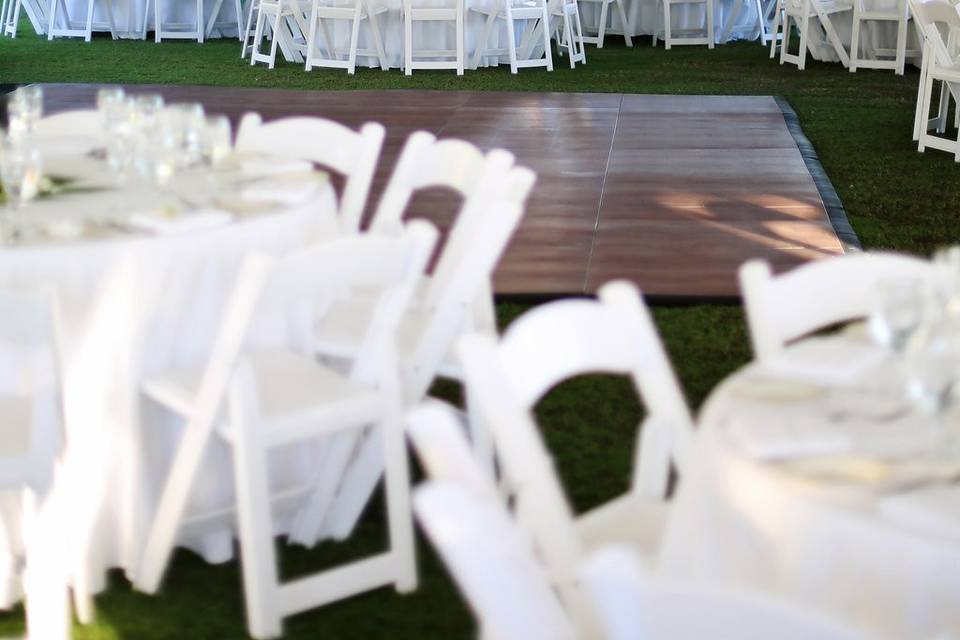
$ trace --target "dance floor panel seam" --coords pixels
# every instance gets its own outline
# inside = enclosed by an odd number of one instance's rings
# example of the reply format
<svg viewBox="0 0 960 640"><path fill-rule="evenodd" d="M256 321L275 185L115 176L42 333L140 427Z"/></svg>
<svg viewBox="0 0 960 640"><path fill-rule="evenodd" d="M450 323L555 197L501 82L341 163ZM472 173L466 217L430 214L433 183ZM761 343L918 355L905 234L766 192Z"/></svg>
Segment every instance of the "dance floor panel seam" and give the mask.
<svg viewBox="0 0 960 640"><path fill-rule="evenodd" d="M776 99L766 96L720 96L432 91L318 91L184 86L129 86L128 92L160 92L170 102L201 101L209 112L225 113L236 123L244 112L259 111L266 120L297 115L325 117L355 128L368 121L383 122L388 131L366 218L370 217L408 134L422 128L439 136L464 138L484 149L504 147L539 175L524 217L494 276L497 294L544 296L590 294L611 278L634 280L648 295L676 298L732 298L738 294L736 271L741 263L756 256L768 259L777 271L844 252L804 158L812 152L806 143L802 154ZM448 194L434 190L414 197L408 215L428 218L447 229L458 205ZM49 112L93 106L97 85L48 85L44 91Z"/></svg>

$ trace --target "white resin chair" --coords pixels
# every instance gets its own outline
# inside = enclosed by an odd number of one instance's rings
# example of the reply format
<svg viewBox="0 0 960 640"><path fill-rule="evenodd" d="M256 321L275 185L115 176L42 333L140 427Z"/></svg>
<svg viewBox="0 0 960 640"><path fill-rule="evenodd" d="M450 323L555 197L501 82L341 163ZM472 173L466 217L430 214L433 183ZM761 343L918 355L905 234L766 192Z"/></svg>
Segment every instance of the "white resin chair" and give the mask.
<svg viewBox="0 0 960 640"><path fill-rule="evenodd" d="M838 13L852 12L853 8L852 0L777 0L783 12L780 18L780 30L771 44L771 58L779 38L780 48L780 64L789 63L796 64L799 70L804 70L808 50L831 51L844 67L849 67L849 56L842 41L833 24L831 17ZM790 34L793 27L799 32L800 40L799 51L795 54L790 54L789 49Z"/></svg>
<svg viewBox="0 0 960 640"><path fill-rule="evenodd" d="M380 586L393 583L401 593L415 588L416 581L406 453L403 441L401 401L394 346L396 327L436 241L436 230L426 222L413 222L399 238L360 236L342 238L279 258L256 255L247 258L227 307L209 361L197 370L168 372L144 382L144 395L186 420L186 428L167 478L134 582L139 590L155 593L186 517L185 507L205 452L214 436L232 448L240 545L249 632L254 638L279 637L283 617ZM272 511L279 511L292 496L308 497L313 490L333 491L353 454L360 447L372 452L384 468L390 549L330 570L280 584L275 555ZM366 334L361 352L345 375L321 364L312 356L313 322L336 298L369 287L378 287L377 313ZM318 457L317 475L304 486L271 495L267 454L312 443L327 443L326 453ZM288 327L287 345L256 348L252 330L259 321L261 341L264 328ZM190 517L191 526L197 529L199 516ZM213 524L222 513L207 514Z"/></svg>
<svg viewBox="0 0 960 640"><path fill-rule="evenodd" d="M921 52L914 50L907 51L908 27L910 16L907 0L893 0L894 4L885 8L873 6L877 0L854 0L853 20L849 71L854 72L859 68L882 69L893 69L897 75L903 75L907 57L917 57ZM863 26L866 21L875 26L878 22L896 22L896 44L894 48L878 46L878 33L874 27L863 34ZM863 35L870 36L866 38L861 39Z"/></svg>
<svg viewBox="0 0 960 640"><path fill-rule="evenodd" d="M414 69L455 69L458 76L464 74L465 43L465 0L450 0L453 5L440 7L434 6L418 7L413 5L413 0L403 0L402 8L404 25L404 70L406 75L411 75ZM435 50L419 49L415 47L414 26L418 22L445 22L453 26L455 33L455 48Z"/></svg>
<svg viewBox="0 0 960 640"><path fill-rule="evenodd" d="M65 0L50 0L47 10L47 40L52 40L56 37L82 37L87 42L91 42L94 25L93 20L95 0L87 0L87 11L85 23L71 19ZM118 39L110 0L103 0L102 4L108 20L107 25L113 39ZM19 10L23 0L16 0L15 19L19 19ZM58 10L60 14L60 22L58 23Z"/></svg>
<svg viewBox="0 0 960 640"><path fill-rule="evenodd" d="M714 21L714 4L712 0L657 0L656 4L658 16L662 16L662 31L655 26L652 37L653 46L656 47L658 35L662 33L665 49L669 50L674 45L707 45L709 49L713 49L715 44ZM697 5L701 3L704 7L704 24L703 28L685 29L673 29L671 10L674 5Z"/></svg>
<svg viewBox="0 0 960 640"><path fill-rule="evenodd" d="M378 123L365 123L358 132L333 121L311 117L293 117L281 119L264 124L259 114L245 114L240 123L235 146L236 153L279 154L283 156L307 160L333 170L345 177L338 213L340 229L344 234L354 234L358 231L385 135L385 128Z"/></svg>
<svg viewBox="0 0 960 640"><path fill-rule="evenodd" d="M4 538L7 543L6 573L15 575L18 550L24 554L23 585L27 601L26 608L28 630L31 638L69 638L70 617L68 593L72 559L63 553L69 548L69 523L65 521L65 508L50 496L58 458L63 444L62 413L58 360L59 348L56 326L56 307L53 295L45 291L11 291L0 291L0 357L9 376L0 395L0 491L8 495L19 508L19 515L0 508ZM92 597L78 584L74 584L74 595L78 616L85 622L91 622L93 614ZM6 520L9 515L18 515L14 520ZM22 526L22 532L17 530L17 519Z"/></svg>
<svg viewBox="0 0 960 640"><path fill-rule="evenodd" d="M645 570L638 557L627 548L613 547L593 554L581 567L580 574L601 621L605 640L702 640L707 638L721 640L866 640L871 637L836 620L788 601L757 592L675 581L651 575Z"/></svg>
<svg viewBox="0 0 960 640"><path fill-rule="evenodd" d="M431 275L423 279L400 325L398 347L405 404L410 407L421 401L437 376L459 379L463 377L452 353L456 338L474 332L496 334L491 281L493 272L523 214L523 204L536 177L529 169L512 167L513 155L498 149L485 155L468 143L458 140L437 140L430 134L420 131L409 138L370 227L372 233L388 233L399 224L413 192L428 187L445 186L462 194L465 199ZM326 504L304 510L292 526L291 540L311 547L320 537L342 538L349 534L374 488L383 467L360 462L353 466L341 485L339 496L325 520ZM369 301L359 296L332 309L318 329L317 351L327 358L350 360L358 354L358 337L373 316Z"/></svg>
<svg viewBox="0 0 960 640"><path fill-rule="evenodd" d="M511 73L516 74L519 68L544 67L549 71L553 71L549 24L548 0L495 0L490 4L471 6L470 10L486 16L483 30L476 48L471 68L477 69L482 58L489 56L508 56ZM504 21L507 28L507 47L489 47L490 38L498 20ZM518 20L523 33L523 38L518 48L516 34ZM542 52L537 43L533 42L534 37L541 39L543 47ZM524 53L524 58L518 57L518 49Z"/></svg>
<svg viewBox="0 0 960 640"><path fill-rule="evenodd" d="M632 39L628 32L629 30L629 25L623 3L623 0L578 0L584 3L596 3L600 4L600 8L597 29L597 34L594 36L582 36L583 43L594 44L599 48L603 47L605 36L608 32L613 33L609 24L612 15L609 11L609 4L616 4L617 11L621 20L622 32L616 32L623 36L627 47L633 47Z"/></svg>
<svg viewBox="0 0 960 640"><path fill-rule="evenodd" d="M866 318L875 309L879 282L893 278L915 278L934 287L945 276L944 268L929 261L909 256L885 253L860 253L810 262L781 275L774 275L768 263L759 259L746 262L739 270L740 287L750 332L755 359L760 360L776 357L790 343L814 332L840 323Z"/></svg>
<svg viewBox="0 0 960 640"><path fill-rule="evenodd" d="M557 43L557 51L560 56L566 53L571 68L575 68L576 62L586 63L584 40L578 2L577 0L550 0L549 9L552 22L551 27Z"/></svg>
<svg viewBox="0 0 960 640"><path fill-rule="evenodd" d="M692 432L692 420L649 313L634 285L622 281L608 283L598 291L598 300L567 300L546 304L529 311L510 325L499 344L489 335L468 336L457 344L466 379L466 394L476 454L481 461L488 456L479 437L486 431L492 439L504 486L514 494L518 522L531 536L567 611L585 637L596 637L592 616L576 578L577 565L588 551L612 543L630 544L649 557L656 552L668 508L666 497L671 468L682 474L685 455ZM534 405L559 382L581 374L608 373L629 376L648 413L638 433L631 488L624 494L575 518L533 416Z"/></svg>
<svg viewBox="0 0 960 640"><path fill-rule="evenodd" d="M305 38L309 31L306 18L298 0L256 0L257 4L256 15L256 24L252 41L249 46L251 67L258 62L267 63L269 70L275 67L277 48L281 49L285 58L295 63L303 63L306 46ZM269 34L271 43L266 54L260 51L263 41ZM248 46L244 44L241 57L245 55Z"/></svg>
<svg viewBox="0 0 960 640"><path fill-rule="evenodd" d="M154 30L154 41L159 44L164 38L171 39L186 39L195 40L199 43L203 43L206 31L204 16L204 0L195 0L195 6L193 20L189 22L177 23L168 22L164 21L164 9L174 4L171 0L168 5L164 0L146 0L143 21L141 27L141 38L146 39L151 2L153 6Z"/></svg>
<svg viewBox="0 0 960 640"><path fill-rule="evenodd" d="M313 0L309 22L309 31L305 59L307 72L314 66L345 69L350 74L354 74L357 56L376 56L383 71L388 69L378 16L388 12L388 7L382 4L375 7L365 0L352 0L346 3L335 0ZM337 50L335 39L335 32L328 28L328 23L332 24L336 20L347 21L350 25L350 40L344 59ZM365 20L375 49L358 49L360 26ZM321 35L323 48L321 51Z"/></svg>
<svg viewBox="0 0 960 640"><path fill-rule="evenodd" d="M942 134L946 132L951 98L955 104L954 121L960 120L960 108L956 107L960 93L960 56L957 45L960 40L960 14L955 6L946 2L932 1L913 4L914 18L921 26L925 36L914 126L914 140L918 141L918 150L922 152L929 147L954 154L956 162L960 162L960 134L953 140L933 134ZM929 118L935 80L941 81L939 104L936 118Z"/></svg>

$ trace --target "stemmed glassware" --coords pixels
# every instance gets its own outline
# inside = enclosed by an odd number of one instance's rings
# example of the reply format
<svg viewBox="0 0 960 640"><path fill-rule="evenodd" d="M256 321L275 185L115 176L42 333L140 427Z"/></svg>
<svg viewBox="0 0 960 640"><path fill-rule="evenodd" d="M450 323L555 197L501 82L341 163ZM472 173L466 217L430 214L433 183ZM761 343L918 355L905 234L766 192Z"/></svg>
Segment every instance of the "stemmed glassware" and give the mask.
<svg viewBox="0 0 960 640"><path fill-rule="evenodd" d="M43 116L43 94L42 87L38 85L22 87L10 93L7 98L9 133L10 137L21 137L32 133L36 123Z"/></svg>
<svg viewBox="0 0 960 640"><path fill-rule="evenodd" d="M911 337L923 323L927 305L926 293L924 283L917 278L901 277L881 280L877 285L877 304L869 319L870 333L875 341L900 354L904 352Z"/></svg>
<svg viewBox="0 0 960 640"><path fill-rule="evenodd" d="M0 180L8 200L3 233L4 241L8 243L14 242L19 235L20 215L25 204L36 196L39 190L42 174L42 162L39 150L29 144L28 140L12 136L4 136L0 145Z"/></svg>

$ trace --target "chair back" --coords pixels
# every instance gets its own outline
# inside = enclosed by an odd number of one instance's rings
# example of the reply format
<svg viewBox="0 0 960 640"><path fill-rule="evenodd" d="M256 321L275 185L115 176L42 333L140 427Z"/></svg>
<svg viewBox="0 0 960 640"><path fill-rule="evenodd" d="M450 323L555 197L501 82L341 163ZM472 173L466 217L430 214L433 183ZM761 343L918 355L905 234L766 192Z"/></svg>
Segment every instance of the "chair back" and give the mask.
<svg viewBox="0 0 960 640"><path fill-rule="evenodd" d="M48 289L30 290L0 290L0 369L8 373L0 382L0 412L3 416L0 432L0 487L15 487L25 484L41 494L48 489L52 479L54 461L63 443L59 363L60 348L56 324L57 308L55 297Z"/></svg>
<svg viewBox="0 0 960 640"><path fill-rule="evenodd" d="M934 1L912 3L911 6L915 19L921 27L927 46L932 47L933 53L939 65L950 68L957 64L957 46L960 35L960 16L957 6L948 2L933 0Z"/></svg>
<svg viewBox="0 0 960 640"><path fill-rule="evenodd" d="M764 594L667 580L649 575L633 552L625 547L609 547L589 557L582 567L581 575L608 640L699 640L703 638L714 638L718 640L806 640L814 637L820 640L869 640L867 635L825 615Z"/></svg>
<svg viewBox="0 0 960 640"><path fill-rule="evenodd" d="M944 275L944 268L926 260L904 255L884 253L861 253L811 262L775 277L769 264L762 260L751 260L741 266L739 273L740 285L756 360L778 356L788 343L821 329L843 322L866 318L876 308L879 282L892 278L914 278L933 285Z"/></svg>
<svg viewBox="0 0 960 640"><path fill-rule="evenodd" d="M290 117L263 124L259 114L250 113L244 116L240 123L235 147L238 152L262 153L277 156L287 156L310 161L335 171L346 178L339 205L339 218L341 231L348 234L358 232L385 134L385 128L376 122L365 123L358 132L331 120L309 117Z"/></svg>
<svg viewBox="0 0 960 640"><path fill-rule="evenodd" d="M440 554L477 617L486 636L500 640L525 640L532 639L559 640L576 636L529 541L513 522L492 484L472 455L461 426L449 409L433 402L421 406L408 416L407 431L431 481L420 486L415 492L414 505L421 525Z"/></svg>

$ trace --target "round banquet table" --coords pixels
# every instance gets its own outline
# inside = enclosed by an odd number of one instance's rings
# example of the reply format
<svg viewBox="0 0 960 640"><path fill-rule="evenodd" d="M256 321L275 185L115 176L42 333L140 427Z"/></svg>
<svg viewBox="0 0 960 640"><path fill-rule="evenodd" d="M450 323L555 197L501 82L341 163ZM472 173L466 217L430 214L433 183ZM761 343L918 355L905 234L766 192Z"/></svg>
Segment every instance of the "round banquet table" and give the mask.
<svg viewBox="0 0 960 640"><path fill-rule="evenodd" d="M677 490L658 561L659 569L673 577L749 588L791 598L849 621L881 638L935 638L940 633L960 634L960 488L947 482L956 480L960 465L960 422L955 415L939 426L903 407L890 388L898 378L889 360L870 360L869 349L845 336L816 341L808 353L829 359L831 352L847 370L830 382L800 358L785 366L749 365L723 382L705 403L700 429ZM915 497L941 491L956 515L949 525L918 514ZM885 378L886 382L869 387L863 380Z"/></svg>
<svg viewBox="0 0 960 640"><path fill-rule="evenodd" d="M51 173L79 175L84 188L34 201L22 213L26 237L14 246L0 246L0 288L47 286L56 291L65 443L61 462L48 499L65 513L70 530L68 552L74 576L95 591L102 588L106 568L116 567L135 571L152 512L182 430L181 421L140 399L139 386L143 377L168 368L204 363L241 261L251 250L282 253L336 233L336 196L325 173L306 173L297 197L273 201L257 178L241 175L219 183L199 171L174 183L174 193L91 188L90 176L102 172L101 161L71 156L46 158ZM232 473L225 444L212 445L194 490L190 510L232 505ZM182 209L173 219L207 216L217 224L163 228L164 234L133 226L133 212L149 210L171 196ZM231 555L231 531L225 530L178 541L204 554L209 561L223 561ZM287 453L275 483L311 477L312 460ZM12 371L0 369L1 384L18 384ZM285 335L253 336L262 343L284 340ZM241 183L261 186L241 198ZM76 224L83 224L83 236L64 238L77 233ZM162 217L171 216L169 202Z"/></svg>

